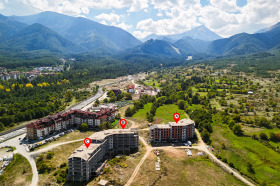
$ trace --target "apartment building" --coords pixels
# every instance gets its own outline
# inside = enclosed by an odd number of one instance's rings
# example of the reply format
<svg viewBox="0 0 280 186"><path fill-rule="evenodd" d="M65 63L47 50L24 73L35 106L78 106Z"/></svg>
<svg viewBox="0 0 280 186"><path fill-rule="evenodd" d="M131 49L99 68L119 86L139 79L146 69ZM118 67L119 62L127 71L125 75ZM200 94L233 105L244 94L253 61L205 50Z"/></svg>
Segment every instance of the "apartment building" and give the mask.
<svg viewBox="0 0 280 186"><path fill-rule="evenodd" d="M83 123L87 123L89 127L90 128L94 128L99 126L102 122L113 121L117 112L116 107L113 107L109 108L101 108L98 112L94 112L77 110L71 110L67 112L61 114L57 114L41 119L35 121L27 125L27 135L28 139L38 139L41 137L45 137L57 131L61 131L67 129L77 126L81 125Z"/></svg>
<svg viewBox="0 0 280 186"><path fill-rule="evenodd" d="M177 140L180 141L185 141L194 137L195 133L195 124L193 120L189 119L182 119L178 123L172 122L167 123L169 124L157 124L150 126L150 141L153 142L164 142Z"/></svg>
<svg viewBox="0 0 280 186"><path fill-rule="evenodd" d="M16 71L12 71L8 73L6 72L0 73L0 79L3 80L18 79L20 79L20 72Z"/></svg>
<svg viewBox="0 0 280 186"><path fill-rule="evenodd" d="M99 174L102 170L105 164L104 161L108 158L118 154L128 154L134 151L138 151L139 142L138 129L111 129L92 134L89 138L91 139L91 144L87 149L85 145L80 146L77 150L76 149L73 153L68 159L68 172L67 179L70 181L88 181L91 177Z"/></svg>

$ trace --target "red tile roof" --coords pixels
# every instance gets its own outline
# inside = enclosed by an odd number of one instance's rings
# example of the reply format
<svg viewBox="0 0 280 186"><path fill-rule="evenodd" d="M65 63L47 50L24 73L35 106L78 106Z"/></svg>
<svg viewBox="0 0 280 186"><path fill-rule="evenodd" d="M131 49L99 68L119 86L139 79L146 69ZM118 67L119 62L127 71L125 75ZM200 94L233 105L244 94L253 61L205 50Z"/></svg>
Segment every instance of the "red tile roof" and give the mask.
<svg viewBox="0 0 280 186"><path fill-rule="evenodd" d="M129 85L127 89L134 89L136 87L133 85Z"/></svg>

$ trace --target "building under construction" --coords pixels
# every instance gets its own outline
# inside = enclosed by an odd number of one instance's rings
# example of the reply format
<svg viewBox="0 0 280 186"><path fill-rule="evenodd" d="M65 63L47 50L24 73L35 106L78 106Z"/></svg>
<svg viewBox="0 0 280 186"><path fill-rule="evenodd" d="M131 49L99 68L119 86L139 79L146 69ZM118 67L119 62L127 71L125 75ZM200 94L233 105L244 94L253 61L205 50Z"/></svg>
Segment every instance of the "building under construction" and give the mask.
<svg viewBox="0 0 280 186"><path fill-rule="evenodd" d="M132 152L138 151L139 140L138 133L138 129L111 129L92 134L89 138L91 139L91 144L87 149L85 145L80 146L77 150L76 149L73 153L68 159L68 166L69 164L67 180L71 181L88 181L91 177L99 174L102 170L104 166L104 162L106 159L118 154L128 154Z"/></svg>
<svg viewBox="0 0 280 186"><path fill-rule="evenodd" d="M178 122L179 123L171 122L167 123L169 124L157 124L150 126L150 141L153 142L158 142L177 141L185 141L194 137L195 133L195 123L193 120L189 119L183 119Z"/></svg>

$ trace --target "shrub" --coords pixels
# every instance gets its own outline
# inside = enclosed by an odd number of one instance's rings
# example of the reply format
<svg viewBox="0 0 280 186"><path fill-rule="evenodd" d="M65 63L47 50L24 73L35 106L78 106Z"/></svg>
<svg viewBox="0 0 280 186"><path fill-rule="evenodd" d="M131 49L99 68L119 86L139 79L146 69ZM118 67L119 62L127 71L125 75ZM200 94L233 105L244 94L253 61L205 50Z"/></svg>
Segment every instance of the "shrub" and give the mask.
<svg viewBox="0 0 280 186"><path fill-rule="evenodd" d="M242 135L243 133L243 132L242 128L240 124L236 124L234 125L232 131L233 129L234 134L238 135Z"/></svg>
<svg viewBox="0 0 280 186"><path fill-rule="evenodd" d="M82 123L79 128L81 131L87 131L88 129L88 124L84 123Z"/></svg>
<svg viewBox="0 0 280 186"><path fill-rule="evenodd" d="M258 136L255 134L253 134L252 137L252 139L258 140Z"/></svg>
<svg viewBox="0 0 280 186"><path fill-rule="evenodd" d="M60 166L60 168L66 167L67 164L66 163L62 163Z"/></svg>
<svg viewBox="0 0 280 186"><path fill-rule="evenodd" d="M259 135L260 139L264 140L268 140L268 138L266 134L264 133L260 133Z"/></svg>
<svg viewBox="0 0 280 186"><path fill-rule="evenodd" d="M249 164L248 162L247 167L248 172L255 174L255 172L253 168L253 166L250 162Z"/></svg>
<svg viewBox="0 0 280 186"><path fill-rule="evenodd" d="M46 158L48 159L52 159L54 156L54 152L48 152Z"/></svg>
<svg viewBox="0 0 280 186"><path fill-rule="evenodd" d="M234 164L231 162L229 164L230 167L235 168Z"/></svg>

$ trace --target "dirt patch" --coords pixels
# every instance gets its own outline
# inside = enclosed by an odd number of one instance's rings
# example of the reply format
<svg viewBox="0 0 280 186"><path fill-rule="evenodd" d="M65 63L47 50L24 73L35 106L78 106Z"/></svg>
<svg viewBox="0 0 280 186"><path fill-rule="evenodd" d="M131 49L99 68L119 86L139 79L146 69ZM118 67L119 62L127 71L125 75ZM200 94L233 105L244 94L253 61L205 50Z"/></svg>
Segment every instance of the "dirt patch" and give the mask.
<svg viewBox="0 0 280 186"><path fill-rule="evenodd" d="M152 124L161 124L162 123L162 119L160 118L156 118L153 122Z"/></svg>
<svg viewBox="0 0 280 186"><path fill-rule="evenodd" d="M163 151L171 157L178 158L186 158L187 156L187 155L184 149L183 149L169 148L171 149L167 149Z"/></svg>

